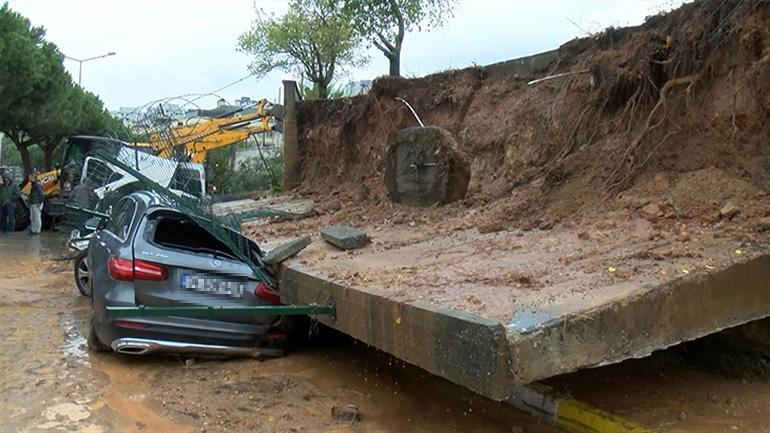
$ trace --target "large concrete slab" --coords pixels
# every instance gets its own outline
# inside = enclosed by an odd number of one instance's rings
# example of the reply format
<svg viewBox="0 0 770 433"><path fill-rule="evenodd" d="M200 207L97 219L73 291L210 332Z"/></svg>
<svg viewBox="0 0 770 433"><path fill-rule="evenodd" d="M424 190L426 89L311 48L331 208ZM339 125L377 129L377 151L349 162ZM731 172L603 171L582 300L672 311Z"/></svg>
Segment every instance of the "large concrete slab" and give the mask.
<svg viewBox="0 0 770 433"><path fill-rule="evenodd" d="M410 225L368 227L372 243L359 251L341 252L317 239L297 257L285 263L281 275L282 298L290 304L334 300L338 310L337 319L319 318L322 322L411 363L498 401L513 398L519 385L576 370L647 355L653 351L770 315L770 245L767 234L751 235L706 229L694 231L686 241L677 241L641 218L597 226L588 233L577 233L570 227L527 231L514 230L483 234L475 230L436 231Z"/></svg>

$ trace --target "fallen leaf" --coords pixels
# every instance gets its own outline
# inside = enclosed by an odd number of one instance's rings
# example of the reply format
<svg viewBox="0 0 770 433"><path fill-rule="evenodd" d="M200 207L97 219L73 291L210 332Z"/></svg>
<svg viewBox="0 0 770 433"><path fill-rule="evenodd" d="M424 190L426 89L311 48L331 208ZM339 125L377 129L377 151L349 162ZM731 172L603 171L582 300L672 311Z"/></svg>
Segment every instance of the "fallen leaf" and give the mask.
<svg viewBox="0 0 770 433"><path fill-rule="evenodd" d="M609 266L608 268L608 272L610 273L614 273L616 270L616 268L612 266Z"/></svg>

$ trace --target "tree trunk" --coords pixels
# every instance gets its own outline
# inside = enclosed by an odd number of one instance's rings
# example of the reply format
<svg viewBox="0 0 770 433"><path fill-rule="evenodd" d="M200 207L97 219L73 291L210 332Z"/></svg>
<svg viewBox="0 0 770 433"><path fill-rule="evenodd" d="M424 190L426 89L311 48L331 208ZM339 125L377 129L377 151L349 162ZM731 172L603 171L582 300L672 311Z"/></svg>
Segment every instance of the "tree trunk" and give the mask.
<svg viewBox="0 0 770 433"><path fill-rule="evenodd" d="M31 165L31 161L28 147L30 142L23 142L15 133L7 134L7 135L15 145L19 153L21 158L24 175L24 179L28 179L28 178L32 171Z"/></svg>
<svg viewBox="0 0 770 433"><path fill-rule="evenodd" d="M56 149L61 141L61 139L57 137L50 139L45 141L45 145L43 147L43 167L45 167L45 171L51 171L53 168L53 154Z"/></svg>
<svg viewBox="0 0 770 433"><path fill-rule="evenodd" d="M56 145L57 141L46 141L43 148L44 162L44 171L48 171L52 170L52 165L53 153L57 146Z"/></svg>
<svg viewBox="0 0 770 433"><path fill-rule="evenodd" d="M324 82L317 82L318 89L319 93L319 99L323 100L328 99L328 84Z"/></svg>
<svg viewBox="0 0 770 433"><path fill-rule="evenodd" d="M387 56L390 64L389 69L389 75L392 76L396 76L396 77L400 76L400 53L392 53L391 55Z"/></svg>

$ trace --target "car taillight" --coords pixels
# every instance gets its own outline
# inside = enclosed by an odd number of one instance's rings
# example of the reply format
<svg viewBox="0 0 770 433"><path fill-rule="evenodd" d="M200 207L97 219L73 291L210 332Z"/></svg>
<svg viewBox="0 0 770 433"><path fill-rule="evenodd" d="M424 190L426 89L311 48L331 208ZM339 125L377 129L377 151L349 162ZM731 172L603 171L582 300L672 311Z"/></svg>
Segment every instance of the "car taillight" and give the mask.
<svg viewBox="0 0 770 433"><path fill-rule="evenodd" d="M149 281L165 281L168 277L168 271L164 266L153 263L140 260L133 261L120 258L115 256L111 256L108 261L108 269L110 277L115 280L122 281L144 280Z"/></svg>
<svg viewBox="0 0 770 433"><path fill-rule="evenodd" d="M168 279L168 272L165 266L140 260L134 260L134 280L163 281Z"/></svg>
<svg viewBox="0 0 770 433"><path fill-rule="evenodd" d="M259 283L255 289L255 296L269 302L273 304L280 304L280 295L271 289L264 283Z"/></svg>
<svg viewBox="0 0 770 433"><path fill-rule="evenodd" d="M139 322L121 320L117 320L113 322L112 322L115 326L127 328L138 329L144 329L146 328L146 324Z"/></svg>
<svg viewBox="0 0 770 433"><path fill-rule="evenodd" d="M120 281L133 281L133 262L130 260L126 260L115 256L111 256L108 261L108 271L111 278Z"/></svg>

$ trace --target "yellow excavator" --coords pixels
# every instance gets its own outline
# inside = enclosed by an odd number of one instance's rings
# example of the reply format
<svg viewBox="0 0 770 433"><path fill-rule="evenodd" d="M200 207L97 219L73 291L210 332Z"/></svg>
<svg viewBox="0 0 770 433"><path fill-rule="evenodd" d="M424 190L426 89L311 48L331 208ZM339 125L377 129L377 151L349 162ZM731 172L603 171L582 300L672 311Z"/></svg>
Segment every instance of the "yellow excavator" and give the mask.
<svg viewBox="0 0 770 433"><path fill-rule="evenodd" d="M149 142L131 144L104 137L78 136L72 137L67 140L60 164L56 169L38 174L38 178L42 185L45 198L43 213L49 219L63 213L62 192L70 191L78 180L68 168L82 166L86 156L97 147L107 147L116 151L121 146L132 146L141 152L152 153L164 158L186 159L195 163L204 162L209 151L241 142L252 135L272 131L282 132L283 107L263 99L256 104L254 111L238 115L234 112L224 116L198 119L197 123L190 125L181 124L162 132L152 132L149 136ZM21 189L22 197L16 207L16 230L22 230L28 225L29 219L27 199L31 190L31 184L25 181Z"/></svg>
<svg viewBox="0 0 770 433"><path fill-rule="evenodd" d="M271 104L265 99L257 103L254 112L240 115L205 119L199 123L187 126L181 125L171 129L166 133L153 132L150 136L150 142L139 146L146 146L154 150L158 156L171 159L175 152L184 152L191 162L198 163L203 163L206 159L208 151L240 142L253 135L271 131L282 131L283 106Z"/></svg>

